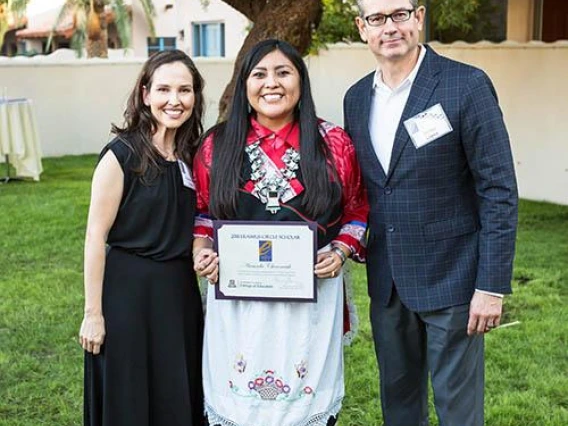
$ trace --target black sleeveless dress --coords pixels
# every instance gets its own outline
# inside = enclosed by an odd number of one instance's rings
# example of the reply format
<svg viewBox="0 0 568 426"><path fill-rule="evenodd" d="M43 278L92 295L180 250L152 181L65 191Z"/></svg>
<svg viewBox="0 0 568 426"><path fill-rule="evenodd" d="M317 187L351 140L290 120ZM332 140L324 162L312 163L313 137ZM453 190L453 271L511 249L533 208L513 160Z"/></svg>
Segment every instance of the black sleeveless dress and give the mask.
<svg viewBox="0 0 568 426"><path fill-rule="evenodd" d="M184 185L179 163L161 160L162 173L149 184L144 184L133 171L139 164L126 139L115 139L102 150L101 157L109 150L114 153L124 171L124 191L118 213L107 240L108 246L104 275L102 308L106 329L106 337L99 356L85 352L84 426L201 426L203 417L203 400L201 368L201 358L203 331L203 317L201 299L192 263L191 250L196 197L194 190Z"/></svg>

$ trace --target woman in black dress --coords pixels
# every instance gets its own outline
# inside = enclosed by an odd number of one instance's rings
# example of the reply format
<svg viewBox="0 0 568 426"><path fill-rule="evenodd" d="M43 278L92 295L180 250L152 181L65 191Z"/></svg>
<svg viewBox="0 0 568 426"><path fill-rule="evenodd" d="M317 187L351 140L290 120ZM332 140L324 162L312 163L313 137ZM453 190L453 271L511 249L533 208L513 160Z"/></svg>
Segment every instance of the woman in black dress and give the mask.
<svg viewBox="0 0 568 426"><path fill-rule="evenodd" d="M195 194L190 168L197 142L202 132L203 80L190 58L180 50L156 53L145 63L127 103L124 128L112 127L117 137L104 148L94 174L85 246L85 312L80 331L80 342L85 351L84 425L89 426L196 426L202 424L203 412L201 370L202 330L202 306L191 257Z"/></svg>

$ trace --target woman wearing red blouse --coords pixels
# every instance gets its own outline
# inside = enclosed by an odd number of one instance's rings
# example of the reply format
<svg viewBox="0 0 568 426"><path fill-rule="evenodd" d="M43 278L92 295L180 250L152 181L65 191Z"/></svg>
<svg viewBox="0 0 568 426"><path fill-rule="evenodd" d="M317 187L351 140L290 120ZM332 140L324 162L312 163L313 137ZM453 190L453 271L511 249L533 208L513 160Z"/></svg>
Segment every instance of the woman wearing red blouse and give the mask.
<svg viewBox="0 0 568 426"><path fill-rule="evenodd" d="M198 195L197 208L199 214L195 229L194 255L196 272L213 283L217 281L219 259L212 249L213 237L212 220L299 221L317 222L318 232L318 255L314 273L318 279L318 303L216 300L213 292L208 293L203 365L206 412L211 425L232 426L324 426L335 424L344 396L342 339L344 306L343 264L348 257L361 258L361 242L365 233L368 209L353 146L348 136L341 128L316 118L307 69L300 55L292 46L280 40L266 40L253 47L242 63L228 120L213 128L203 142L194 162L194 176Z"/></svg>

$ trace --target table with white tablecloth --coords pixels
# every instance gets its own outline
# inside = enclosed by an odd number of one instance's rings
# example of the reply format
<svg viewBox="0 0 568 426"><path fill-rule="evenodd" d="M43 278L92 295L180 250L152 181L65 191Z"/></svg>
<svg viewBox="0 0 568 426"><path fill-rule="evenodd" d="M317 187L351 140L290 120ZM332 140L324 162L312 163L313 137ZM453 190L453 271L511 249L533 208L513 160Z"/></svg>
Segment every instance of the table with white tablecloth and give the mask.
<svg viewBox="0 0 568 426"><path fill-rule="evenodd" d="M43 170L41 160L42 156L40 143L35 116L33 109L33 104L30 99L16 99L0 100L0 161L9 160L9 163L15 168L17 177L29 177L38 182ZM5 177L9 179L9 174Z"/></svg>

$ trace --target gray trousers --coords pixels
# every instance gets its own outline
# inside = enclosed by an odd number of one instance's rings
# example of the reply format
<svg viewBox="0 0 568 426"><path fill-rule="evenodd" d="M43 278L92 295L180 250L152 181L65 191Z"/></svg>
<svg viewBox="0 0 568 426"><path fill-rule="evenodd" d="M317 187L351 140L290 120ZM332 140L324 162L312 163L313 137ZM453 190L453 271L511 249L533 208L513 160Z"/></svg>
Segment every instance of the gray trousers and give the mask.
<svg viewBox="0 0 568 426"><path fill-rule="evenodd" d="M380 374L381 404L385 426L428 426L428 375L430 374L434 395L434 402L440 426L484 426L484 340L482 335L466 336L469 305L461 305L433 312L417 313L409 311L402 303L394 290L388 306L372 299L370 316Z"/></svg>

